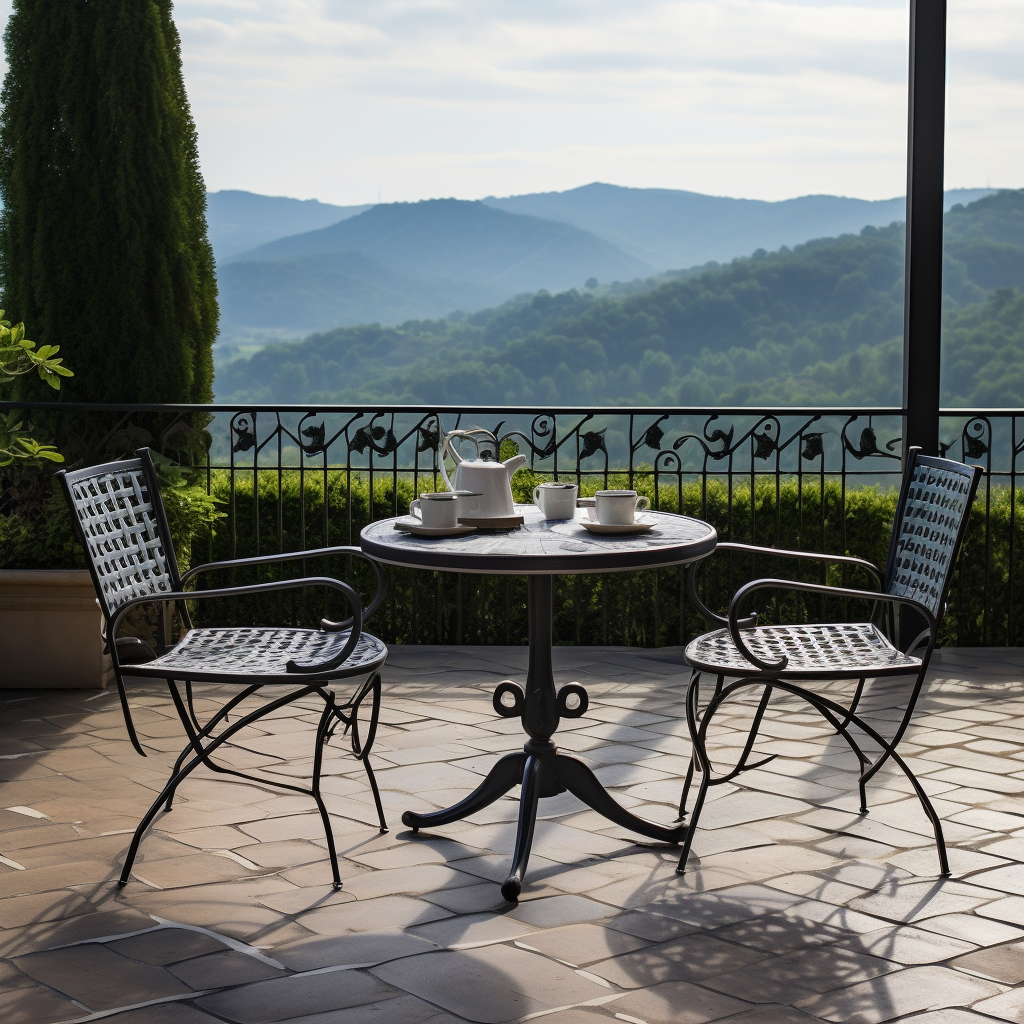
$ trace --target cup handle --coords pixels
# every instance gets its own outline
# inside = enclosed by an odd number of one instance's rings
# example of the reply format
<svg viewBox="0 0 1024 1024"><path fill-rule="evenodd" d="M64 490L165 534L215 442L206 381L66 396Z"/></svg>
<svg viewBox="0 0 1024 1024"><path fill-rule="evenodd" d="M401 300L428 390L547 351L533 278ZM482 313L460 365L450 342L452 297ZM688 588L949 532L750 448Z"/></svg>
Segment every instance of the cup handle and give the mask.
<svg viewBox="0 0 1024 1024"><path fill-rule="evenodd" d="M539 485L533 489L533 501L535 505L539 505L539 499L540 489Z"/></svg>
<svg viewBox="0 0 1024 1024"><path fill-rule="evenodd" d="M422 519L422 516L420 499L417 498L410 502L409 511L414 517Z"/></svg>
<svg viewBox="0 0 1024 1024"><path fill-rule="evenodd" d="M637 499L635 507L635 511L639 512L646 510L649 506L649 500L646 496L640 495Z"/></svg>

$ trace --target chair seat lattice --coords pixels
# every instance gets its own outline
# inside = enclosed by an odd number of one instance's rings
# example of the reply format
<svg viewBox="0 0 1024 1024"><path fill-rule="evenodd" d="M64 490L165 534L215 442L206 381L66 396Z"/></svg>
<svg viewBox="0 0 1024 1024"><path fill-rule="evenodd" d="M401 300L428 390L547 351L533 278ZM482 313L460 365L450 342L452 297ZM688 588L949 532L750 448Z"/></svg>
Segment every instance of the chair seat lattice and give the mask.
<svg viewBox="0 0 1024 1024"><path fill-rule="evenodd" d="M873 624L867 623L828 624L767 626L741 630L742 637L754 656L765 662L777 662L784 653L789 660L784 672L786 676L799 675L827 676L831 674L868 675L890 672L913 671L921 666L920 660L898 651ZM739 651L727 629L720 629L697 638L686 647L685 656L690 665L700 670L733 675L760 672Z"/></svg>
<svg viewBox="0 0 1024 1024"><path fill-rule="evenodd" d="M308 629L255 627L251 628L198 628L190 630L173 649L155 660L132 668L132 673L179 678L287 677L289 682L298 682L303 676L287 671L288 661L295 661L303 664L327 662L339 653L348 641L350 631L330 632ZM362 632L354 649L344 664L337 666L338 673L347 675L364 667L369 670L375 662L381 662L388 652L384 643L372 635Z"/></svg>

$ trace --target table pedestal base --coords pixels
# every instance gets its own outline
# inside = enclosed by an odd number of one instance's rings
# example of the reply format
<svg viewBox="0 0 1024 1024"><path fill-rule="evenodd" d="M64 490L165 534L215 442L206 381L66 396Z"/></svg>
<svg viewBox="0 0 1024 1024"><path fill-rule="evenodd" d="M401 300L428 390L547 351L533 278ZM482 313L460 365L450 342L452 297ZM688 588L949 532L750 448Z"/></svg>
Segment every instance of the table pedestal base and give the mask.
<svg viewBox="0 0 1024 1024"><path fill-rule="evenodd" d="M499 799L517 784L522 785L517 836L511 872L501 887L502 897L514 903L520 894L532 846L539 798L557 795L568 790L584 803L613 822L649 838L677 845L686 834L687 826L683 824L665 827L635 816L618 804L604 788L588 766L574 757L558 753L554 743L529 740L522 753L507 754L494 765L480 786L462 801L444 810L424 814L408 811L402 815L402 822L414 830L447 824L471 815Z"/></svg>

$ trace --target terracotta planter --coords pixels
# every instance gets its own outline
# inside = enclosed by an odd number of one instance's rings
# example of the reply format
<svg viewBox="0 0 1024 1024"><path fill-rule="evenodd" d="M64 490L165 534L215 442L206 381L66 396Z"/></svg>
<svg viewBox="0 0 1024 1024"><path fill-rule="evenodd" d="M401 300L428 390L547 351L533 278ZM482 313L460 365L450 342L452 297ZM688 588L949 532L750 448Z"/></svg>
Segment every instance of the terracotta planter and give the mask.
<svg viewBox="0 0 1024 1024"><path fill-rule="evenodd" d="M100 633L101 617L90 575L85 570L0 570L0 688L59 689L73 688L102 689L114 680L110 658L104 655Z"/></svg>

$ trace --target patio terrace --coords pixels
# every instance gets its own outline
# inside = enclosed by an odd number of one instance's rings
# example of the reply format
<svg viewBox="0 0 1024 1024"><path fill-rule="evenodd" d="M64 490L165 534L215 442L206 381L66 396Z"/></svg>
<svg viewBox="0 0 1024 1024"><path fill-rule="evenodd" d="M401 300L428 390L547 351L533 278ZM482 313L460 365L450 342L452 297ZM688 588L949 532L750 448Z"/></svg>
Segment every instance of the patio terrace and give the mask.
<svg viewBox="0 0 1024 1024"><path fill-rule="evenodd" d="M323 834L311 800L196 772L144 843L133 881L121 892L114 883L130 834L184 741L165 690L134 686L132 699L150 759L138 758L125 736L115 692L7 692L2 703L0 780L0 1019L7 1024L113 1019L119 1024L198 1024L215 1019L249 1024L427 1024L541 1019L547 1024L599 1024L606 1021L689 1024L731 1019L738 1024L865 1023L911 1018L925 1024L1024 1019L1024 658L1018 649L939 650L905 751L943 816L955 877L939 881L930 827L903 776L884 770L873 785L871 814L858 816L850 753L806 708L777 699L764 723L757 749L784 756L711 793L686 876L675 875L676 851L640 843L566 795L544 801L524 895L518 906L503 903L498 890L511 855L518 804L513 794L473 818L415 837L399 823L402 809L444 807L472 788L496 756L522 744L519 721L496 718L488 703L496 682L524 678L525 648L397 648L385 672L385 720L374 753L392 832L379 836L365 775L336 739L325 786L342 857L344 889L332 892ZM557 742L584 757L622 803L653 820L672 820L688 753L682 702L687 678L678 649L562 648L556 649L558 681L579 680L592 695L587 717L562 723ZM285 709L225 760L287 779L308 776L313 705ZM869 689L870 717L885 726L901 696L892 682ZM718 736L719 750L743 739L743 715L737 713Z"/></svg>

